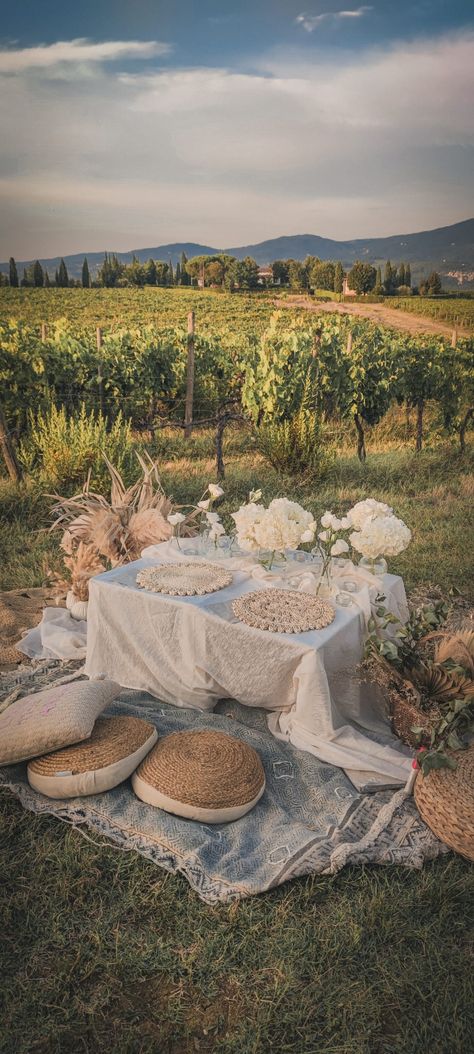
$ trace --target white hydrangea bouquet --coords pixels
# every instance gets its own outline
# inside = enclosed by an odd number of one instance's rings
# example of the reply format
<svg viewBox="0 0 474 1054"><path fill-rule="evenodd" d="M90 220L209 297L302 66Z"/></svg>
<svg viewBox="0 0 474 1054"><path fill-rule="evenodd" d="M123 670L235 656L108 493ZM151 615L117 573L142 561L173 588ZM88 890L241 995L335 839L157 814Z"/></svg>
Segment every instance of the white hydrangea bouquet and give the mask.
<svg viewBox="0 0 474 1054"><path fill-rule="evenodd" d="M266 554L260 557L261 561L270 570L277 555L284 556L286 549L297 549L301 544L313 542L317 525L311 514L305 511L301 505L286 498L277 498L271 501L267 508L259 502L261 491L250 492L248 503L241 506L232 516L236 526L236 539L240 549L244 552Z"/></svg>
<svg viewBox="0 0 474 1054"><path fill-rule="evenodd" d="M356 504L348 513L348 518L354 528L348 539L353 549L361 555L360 565L365 567L373 573L379 576L387 571L385 556L396 556L406 549L410 542L412 535L410 530L402 520L395 516L391 507L384 503L371 499L367 499Z"/></svg>
<svg viewBox="0 0 474 1054"><path fill-rule="evenodd" d="M316 546L314 551L318 552L322 560L322 567L319 588L324 584L329 585L333 558L348 558L351 546L360 556L359 565L379 577L387 571L387 565L384 557L398 555L407 547L411 539L411 532L404 522L395 516L391 507L370 497L354 505L344 517L340 518L330 511L326 511L320 520L323 530L318 533Z"/></svg>

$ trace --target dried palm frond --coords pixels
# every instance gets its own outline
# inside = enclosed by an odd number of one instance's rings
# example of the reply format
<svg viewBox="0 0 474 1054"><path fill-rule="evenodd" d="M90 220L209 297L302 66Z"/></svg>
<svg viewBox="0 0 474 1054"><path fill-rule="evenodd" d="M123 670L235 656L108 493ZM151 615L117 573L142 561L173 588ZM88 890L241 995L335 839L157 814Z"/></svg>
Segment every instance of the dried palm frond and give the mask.
<svg viewBox="0 0 474 1054"><path fill-rule="evenodd" d="M61 546L72 557L78 544L82 542L115 565L137 559L145 546L161 542L170 538L172 531L167 519L174 505L165 494L158 472L157 464L148 456L136 455L143 473L131 487L126 487L117 469L105 458L111 481L110 499L90 490L90 474L81 493L70 498L52 495L56 500L52 511L56 518L51 529L59 529L63 531ZM181 533L185 535L194 533L197 512L193 511L182 524Z"/></svg>
<svg viewBox="0 0 474 1054"><path fill-rule="evenodd" d="M474 682L470 678L447 671L442 667L434 664L422 663L413 672L416 683L429 698L438 702L447 702L474 694Z"/></svg>
<svg viewBox="0 0 474 1054"><path fill-rule="evenodd" d="M435 651L435 660L439 663L444 663L450 661L466 670L474 679L474 631L468 630L464 631L460 631L450 634L443 634L441 639L437 645Z"/></svg>

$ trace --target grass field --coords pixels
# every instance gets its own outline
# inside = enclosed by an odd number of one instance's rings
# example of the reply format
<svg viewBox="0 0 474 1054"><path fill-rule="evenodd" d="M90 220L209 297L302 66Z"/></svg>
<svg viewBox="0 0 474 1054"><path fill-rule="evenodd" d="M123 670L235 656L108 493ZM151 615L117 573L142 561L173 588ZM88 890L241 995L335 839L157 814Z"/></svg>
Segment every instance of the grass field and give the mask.
<svg viewBox="0 0 474 1054"><path fill-rule="evenodd" d="M350 868L335 879L318 877L299 880L269 894L228 907L206 908L180 877L169 876L137 855L94 843L51 818L30 816L6 793L0 795L3 894L2 989L4 1005L0 1027L1 1054L94 1054L99 1050L116 1054L193 1054L197 1051L236 1054L465 1054L473 1048L472 965L468 910L474 890L472 865L450 854L414 873L400 869ZM230 431L226 444L225 517L254 485L262 485L265 499L288 492L318 514L328 507L341 512L367 493L390 503L414 531L413 544L390 568L404 575L408 589L460 589L465 602L474 596L474 576L467 534L474 490L472 451L463 458L434 435L422 455L416 455L391 431L373 430L365 468L350 452L351 436L337 437L339 457L329 478L319 488L279 478L253 451L241 433ZM52 540L36 531L47 522L48 503L34 483L18 489L7 483L0 484L0 561L4 589L41 583L44 553L54 563ZM187 447L181 436L162 434L158 443L165 488L179 500L197 498L214 474L211 434L199 434Z"/></svg>

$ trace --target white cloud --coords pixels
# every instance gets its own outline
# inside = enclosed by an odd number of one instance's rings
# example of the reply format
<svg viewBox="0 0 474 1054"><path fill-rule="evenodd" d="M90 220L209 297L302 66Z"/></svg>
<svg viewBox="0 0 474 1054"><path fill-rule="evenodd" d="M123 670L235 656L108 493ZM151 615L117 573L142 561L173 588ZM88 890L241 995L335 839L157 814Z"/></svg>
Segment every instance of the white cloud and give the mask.
<svg viewBox="0 0 474 1054"><path fill-rule="evenodd" d="M15 74L30 70L46 69L65 63L98 63L116 61L123 58L142 59L168 55L171 50L170 44L154 41L107 41L99 43L93 43L81 38L69 41L57 42L53 44L21 49L0 49L0 74Z"/></svg>
<svg viewBox="0 0 474 1054"><path fill-rule="evenodd" d="M333 12L325 12L315 15L302 14L298 15L295 21L303 27L307 32L312 33L322 22L331 22L335 23L349 19L358 19L364 16L369 12L373 10L373 6L363 5L355 9L342 10Z"/></svg>
<svg viewBox="0 0 474 1054"><path fill-rule="evenodd" d="M460 219L472 212L471 186L473 125L470 102L474 85L472 57L473 34L396 46L390 51L368 51L358 57L346 56L337 64L323 58L274 56L250 74L208 68L155 70L126 76L99 65L93 78L75 74L59 84L42 70L0 77L0 191L3 201L0 258L42 256L73 251L129 248L188 238L222 246L256 241L283 233L310 232L342 238L434 227Z"/></svg>

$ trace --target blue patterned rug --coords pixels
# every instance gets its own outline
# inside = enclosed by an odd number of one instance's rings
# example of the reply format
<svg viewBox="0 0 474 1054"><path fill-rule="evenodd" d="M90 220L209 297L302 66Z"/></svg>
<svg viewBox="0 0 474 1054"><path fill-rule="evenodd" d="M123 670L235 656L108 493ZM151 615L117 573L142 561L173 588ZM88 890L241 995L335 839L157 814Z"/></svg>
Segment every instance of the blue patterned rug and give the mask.
<svg viewBox="0 0 474 1054"><path fill-rule="evenodd" d="M263 892L299 876L313 873L333 875L347 864L372 863L381 865L394 864L417 868L446 850L421 820L413 799L401 791L360 795L342 771L274 738L268 731L265 712L244 707L233 701L222 701L213 713L185 710L158 702L143 693L125 690L104 714L137 715L155 724L160 736L188 728L215 728L237 736L258 750L266 772L266 791L253 811L232 824L209 825L181 819L138 801L128 781L108 793L65 801L50 800L29 788L25 763L0 769L0 783L8 787L25 808L37 813L50 814L79 828L84 827L101 834L122 850L135 850L168 871L182 873L203 900L210 904L234 900ZM48 664L35 674L27 673L19 691L23 694L54 682L69 669L65 664Z"/></svg>

